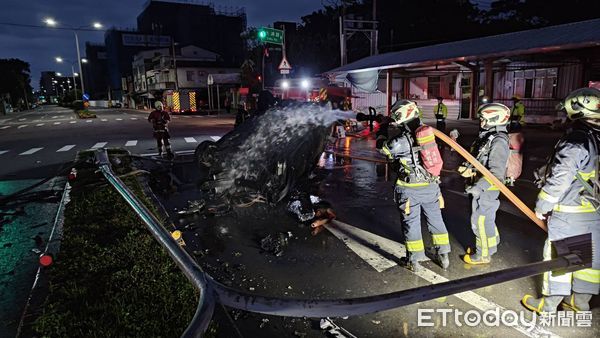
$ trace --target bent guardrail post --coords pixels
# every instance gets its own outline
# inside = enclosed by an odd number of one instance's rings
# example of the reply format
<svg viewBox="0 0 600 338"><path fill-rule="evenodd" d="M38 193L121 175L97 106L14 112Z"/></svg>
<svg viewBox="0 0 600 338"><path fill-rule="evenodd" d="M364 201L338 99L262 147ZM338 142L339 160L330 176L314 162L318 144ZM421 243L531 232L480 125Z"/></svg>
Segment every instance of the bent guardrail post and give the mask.
<svg viewBox="0 0 600 338"><path fill-rule="evenodd" d="M156 218L118 177L113 173L106 149L96 149L95 156L96 163L103 174L109 182L132 208L137 215L143 220L154 237L169 254L190 281L198 290L200 294L197 308L194 317L182 335L182 337L197 337L202 336L208 326L214 310L215 301L214 294L210 289L206 277L201 269L195 261L179 245L171 236L171 235L160 223Z"/></svg>

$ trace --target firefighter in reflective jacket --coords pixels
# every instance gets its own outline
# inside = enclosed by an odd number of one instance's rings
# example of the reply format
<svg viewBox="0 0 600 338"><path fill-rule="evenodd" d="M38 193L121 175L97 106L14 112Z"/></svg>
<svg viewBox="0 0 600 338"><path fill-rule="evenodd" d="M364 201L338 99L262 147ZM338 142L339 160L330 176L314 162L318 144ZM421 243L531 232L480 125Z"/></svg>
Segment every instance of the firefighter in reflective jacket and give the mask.
<svg viewBox="0 0 600 338"><path fill-rule="evenodd" d="M469 249L463 260L469 264L485 264L490 263L492 254L496 253L499 242L499 234L495 223L496 213L500 205L499 196L499 189L488 179L471 168L467 164L458 169L462 176L469 178L466 192L472 196L471 226L476 238L476 251ZM509 143L507 131L510 115L510 109L504 105L497 103L489 103L481 106L478 111L480 122L480 129L478 137L471 148L471 152L477 159L484 166L501 181L504 181L509 154Z"/></svg>
<svg viewBox="0 0 600 338"><path fill-rule="evenodd" d="M419 154L415 131L421 124L418 108L414 102L403 100L399 100L392 106L391 111L392 124L400 129L400 134L390 139L381 135L378 144L381 153L387 156L390 160L399 162L398 176L394 192L394 199L401 212L401 220L407 252L406 266L413 271L421 269L420 261L426 259L421 227L421 210L425 216L429 231L432 236L434 246L437 252L436 260L445 270L449 265L448 253L450 252L449 236L442 217L443 198L438 184L439 178L432 175L423 167Z"/></svg>
<svg viewBox="0 0 600 338"><path fill-rule="evenodd" d="M436 119L436 128L441 131L445 133L446 123L446 119L448 115L448 112L447 107L443 102L443 97L437 97L438 103L434 107L434 115Z"/></svg>
<svg viewBox="0 0 600 338"><path fill-rule="evenodd" d="M543 280L542 297L538 299L526 294L521 303L527 308L536 312L555 312L562 301L563 308L578 311L588 311L591 295L598 295L600 290L600 251L597 246L600 241L600 212L598 202L600 198L598 194L600 186L598 179L600 134L600 91L592 88L584 88L572 92L561 104L569 119L574 121L572 129L555 146L554 154L547 165L541 169L541 188L535 208L536 216L541 219L545 219L548 213L548 237L544 249L544 260L552 259L552 241L583 234L591 233L594 246L591 268L568 273L545 272Z"/></svg>
<svg viewBox="0 0 600 338"><path fill-rule="evenodd" d="M516 95L512 97L513 105L511 112L511 123L510 127L514 130L519 130L525 123L525 106L521 101L520 97Z"/></svg>
<svg viewBox="0 0 600 338"><path fill-rule="evenodd" d="M167 125L170 121L170 117L169 113L163 110L163 106L162 102L158 101L155 104L155 110L151 112L148 117L148 121L153 124L153 135L157 142L158 156L162 156L163 149L163 142L168 156L171 157L173 156L169 140L170 136Z"/></svg>

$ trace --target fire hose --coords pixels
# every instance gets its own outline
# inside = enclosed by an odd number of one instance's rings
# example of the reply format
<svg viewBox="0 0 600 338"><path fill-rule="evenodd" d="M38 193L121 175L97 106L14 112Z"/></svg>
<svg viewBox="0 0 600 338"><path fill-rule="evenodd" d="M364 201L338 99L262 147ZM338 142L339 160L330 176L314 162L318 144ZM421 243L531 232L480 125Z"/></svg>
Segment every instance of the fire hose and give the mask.
<svg viewBox="0 0 600 338"><path fill-rule="evenodd" d="M484 166L478 161L466 150L444 133L434 128L432 128L436 137L442 140L456 151L479 171L485 177L492 182L495 186L499 188L500 192L506 196L509 200L512 203L537 225L542 229L547 232L547 226L542 220L538 219L533 211L527 207L524 203Z"/></svg>

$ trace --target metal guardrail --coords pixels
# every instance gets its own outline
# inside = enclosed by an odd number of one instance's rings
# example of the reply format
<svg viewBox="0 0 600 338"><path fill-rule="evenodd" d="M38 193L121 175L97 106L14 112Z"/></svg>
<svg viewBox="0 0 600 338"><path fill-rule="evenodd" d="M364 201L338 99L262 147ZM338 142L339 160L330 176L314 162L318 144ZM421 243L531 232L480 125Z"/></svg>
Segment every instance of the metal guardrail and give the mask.
<svg viewBox="0 0 600 338"><path fill-rule="evenodd" d="M426 286L379 295L355 298L322 300L267 297L248 293L228 287L216 281L203 271L197 263L171 236L155 217L113 172L105 149L97 149L96 154L96 162L106 178L145 223L152 234L174 260L186 276L200 292L199 303L194 317L181 337L201 337L211 319L216 301L226 306L247 311L272 315L294 317L337 317L361 315L378 312L492 285L516 279L533 276L549 271L561 270L567 272L579 270L591 266L592 253L591 234L572 237L561 241L553 242L560 256L554 259L455 280Z"/></svg>

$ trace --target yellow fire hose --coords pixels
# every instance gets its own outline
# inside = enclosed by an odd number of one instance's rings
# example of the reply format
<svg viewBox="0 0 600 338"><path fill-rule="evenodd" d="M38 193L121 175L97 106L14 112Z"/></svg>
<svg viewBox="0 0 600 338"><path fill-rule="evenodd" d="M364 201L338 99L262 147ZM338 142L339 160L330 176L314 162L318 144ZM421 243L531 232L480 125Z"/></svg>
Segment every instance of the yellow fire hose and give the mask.
<svg viewBox="0 0 600 338"><path fill-rule="evenodd" d="M496 186L510 201L538 226L547 232L547 227L544 222L536 217L534 212L530 209L486 168L472 156L472 155L444 133L434 128L432 128L436 137L440 139L455 150Z"/></svg>

